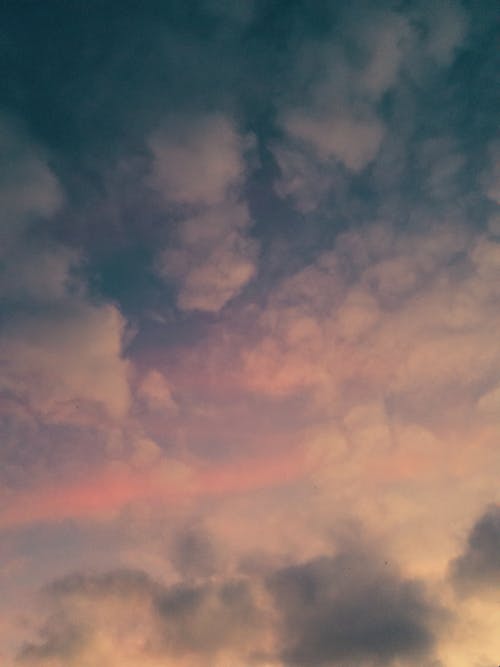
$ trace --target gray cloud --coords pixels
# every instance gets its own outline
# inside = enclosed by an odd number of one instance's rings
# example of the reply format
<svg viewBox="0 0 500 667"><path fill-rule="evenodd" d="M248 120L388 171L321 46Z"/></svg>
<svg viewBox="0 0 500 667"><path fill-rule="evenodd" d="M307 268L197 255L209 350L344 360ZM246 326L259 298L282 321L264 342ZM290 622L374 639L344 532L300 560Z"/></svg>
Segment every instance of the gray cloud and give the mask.
<svg viewBox="0 0 500 667"><path fill-rule="evenodd" d="M405 91L411 99L407 82L422 84L431 73L451 64L467 33L467 17L460 4L453 2L428 3L421 2L396 10L380 2L375 9L367 3L357 2L339 11L338 25L319 39L310 39L298 52L295 69L306 94L281 107L278 122L283 134L281 142L276 142L272 150L280 171L275 187L278 196L289 198L300 211L308 212L327 200L334 189L339 165L355 177L376 161L386 142L393 142L403 123L408 126L408 105L403 118L397 118L400 101L393 91ZM463 156L448 149L446 156L434 165L429 187L442 196L447 194L454 176L463 163ZM392 94L391 111L384 109L383 100ZM433 152L430 145L426 153Z"/></svg>
<svg viewBox="0 0 500 667"><path fill-rule="evenodd" d="M186 577L195 576L209 576L215 574L216 570L216 556L214 548L208 536L201 529L191 529L187 528L179 533L173 543L171 550L170 558L173 564L180 573Z"/></svg>
<svg viewBox="0 0 500 667"><path fill-rule="evenodd" d="M28 139L18 125L0 116L0 203L1 207L0 222L0 237L2 241L2 255L12 244L18 241L19 237L28 225L55 213L62 204L63 195L59 184L49 165L47 157L39 146Z"/></svg>
<svg viewBox="0 0 500 667"><path fill-rule="evenodd" d="M459 593L465 595L482 595L491 593L498 598L498 591L500 587L500 505L491 505L476 522L470 532L464 549L460 556L453 560L450 565L450 573L453 584Z"/></svg>
<svg viewBox="0 0 500 667"><path fill-rule="evenodd" d="M1 310L8 312L0 338L0 360L3 370L0 390L4 396L51 421L71 421L75 401L82 400L101 405L108 414L121 417L127 410L129 398L127 364L120 355L125 322L118 308L109 302L94 299L89 295L86 283L79 274L81 260L79 252L52 239L47 222L61 209L64 198L62 188L42 149L14 125L0 119L0 201L1 205L0 226L0 295L11 310Z"/></svg>
<svg viewBox="0 0 500 667"><path fill-rule="evenodd" d="M25 645L18 657L18 664L36 665L61 664L73 667L87 664L128 665L129 661L140 660L149 665L175 664L176 659L186 659L189 665L205 665L219 654L245 656L251 661L263 631L265 617L257 606L252 588L248 581L240 579L196 585L183 584L167 586L153 579L142 571L128 570L118 570L100 574L74 574L56 581L44 590L44 601L47 614L38 641Z"/></svg>
<svg viewBox="0 0 500 667"><path fill-rule="evenodd" d="M345 665L387 666L394 664L432 664L435 632L444 616L443 610L429 600L420 582L403 578L395 565L383 560L376 550L367 545L353 546L347 543L337 554L278 569L268 567L247 577L231 576L219 577L212 571L196 583L185 581L168 586L142 571L116 570L101 574L74 574L55 581L44 590L45 618L38 640L25 645L18 658L18 663L42 667L63 664L67 667L79 667L89 660L105 662L113 667L138 660L149 666L177 664L176 659L190 666L233 664L322 666ZM191 532L178 542L178 555L195 562L187 563L186 574L204 576L197 560L204 559L209 548Z"/></svg>
<svg viewBox="0 0 500 667"><path fill-rule="evenodd" d="M407 580L392 572L392 565L374 560L372 555L356 551L346 551L331 557L325 557L279 571L269 578L269 587L283 616L283 657L288 665L328 666L332 665L388 665L399 659L406 660L405 664L419 664L432 650L433 636L430 626L434 621L437 611L426 598L419 582Z"/></svg>

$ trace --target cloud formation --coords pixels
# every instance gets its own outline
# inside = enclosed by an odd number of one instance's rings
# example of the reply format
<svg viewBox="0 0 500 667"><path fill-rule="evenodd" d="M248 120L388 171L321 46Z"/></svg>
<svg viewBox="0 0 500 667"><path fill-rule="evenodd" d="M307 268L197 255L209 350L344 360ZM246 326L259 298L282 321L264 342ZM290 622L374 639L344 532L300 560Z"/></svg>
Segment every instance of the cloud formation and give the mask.
<svg viewBox="0 0 500 667"><path fill-rule="evenodd" d="M0 26L0 442L0 661L7 666L63 667L228 667L490 667L498 663L498 486L500 419L500 223L496 102L497 4L465 0L351 1L284 1L170 0L117 9L116 3L56 3L49 14L40 3L9 3Z"/></svg>
<svg viewBox="0 0 500 667"><path fill-rule="evenodd" d="M427 600L419 583L402 579L389 568L387 562L377 562L376 555L353 551L347 551L306 563L292 566L273 574L269 580L269 586L283 617L283 658L286 665L390 665L404 660L406 664L422 664L432 651L433 637L430 627L435 621L436 609Z"/></svg>
<svg viewBox="0 0 500 667"><path fill-rule="evenodd" d="M168 134L160 132L152 137L150 144L154 156L152 184L165 200L166 204L186 207L186 212L179 223L174 244L161 253L157 261L158 273L166 279L173 280L178 286L178 305L181 310L194 310L217 312L243 288L256 273L258 243L247 234L251 221L247 205L241 198L246 175L245 152L251 145L251 138L242 136L229 118L218 114L183 123L177 131L168 128Z"/></svg>
<svg viewBox="0 0 500 667"><path fill-rule="evenodd" d="M93 302L86 292L86 286L77 273L80 258L74 249L50 241L44 233L44 222L61 208L63 198L58 180L37 148L31 146L29 140L3 129L2 136L6 146L6 154L11 156L15 170L1 169L3 180L0 190L4 205L2 216L6 242L3 247L8 250L0 270L0 291L6 302L12 304L0 338L0 358L3 369L1 389L6 402L12 401L50 421L78 420L77 414L87 405L100 407L112 418L122 417L128 409L129 395L127 372L128 363L120 356L125 323L115 304Z"/></svg>
<svg viewBox="0 0 500 667"><path fill-rule="evenodd" d="M390 129L382 111L382 99L394 90L403 75L418 82L429 67L442 67L450 65L466 34L468 21L458 3L444 2L435 5L420 3L406 11L390 8L382 3L380 7L344 7L339 11L338 24L322 39L312 40L297 57L299 63L297 70L302 78L303 94L300 104L291 104L281 109L280 126L284 135L281 141L276 143L273 150L281 174L275 185L277 194L291 199L299 210L306 213L315 209L335 190L335 184L339 179L338 164L353 174L359 174L374 161ZM435 168L435 180L445 178L445 174L461 163L449 161ZM436 192L442 182L435 182Z"/></svg>
<svg viewBox="0 0 500 667"><path fill-rule="evenodd" d="M496 599L500 588L500 506L492 505L479 517L469 533L463 552L451 562L450 571L452 580L458 592L463 595L470 596L492 595Z"/></svg>
<svg viewBox="0 0 500 667"><path fill-rule="evenodd" d="M140 571L120 570L98 575L73 575L54 582L45 592L45 602L48 611L39 642L27 645L20 654L17 664L42 666L63 664L73 667L105 661L110 667L135 664L139 660L147 666L172 665L199 666L233 660L233 664L265 664L251 657L258 652L265 629L265 617L261 615L255 595L246 581L239 580L193 585L180 584L168 587Z"/></svg>
<svg viewBox="0 0 500 667"><path fill-rule="evenodd" d="M250 576L211 577L167 585L138 570L116 570L101 574L74 574L55 581L43 592L43 616L39 639L26 645L19 655L17 664L40 666L65 664L72 667L105 660L112 666L141 660L140 664L221 665L227 660L236 665L303 665L364 664L368 665L395 664L430 664L434 646L433 628L443 617L442 609L428 599L420 582L405 579L373 552L356 547L303 563L273 570L256 571Z"/></svg>

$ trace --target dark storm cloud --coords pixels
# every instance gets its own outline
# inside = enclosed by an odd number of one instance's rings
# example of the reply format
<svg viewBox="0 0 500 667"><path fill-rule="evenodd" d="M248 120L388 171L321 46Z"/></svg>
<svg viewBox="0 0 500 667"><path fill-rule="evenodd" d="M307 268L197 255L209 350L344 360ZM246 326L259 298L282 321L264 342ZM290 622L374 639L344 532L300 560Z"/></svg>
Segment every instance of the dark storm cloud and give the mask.
<svg viewBox="0 0 500 667"><path fill-rule="evenodd" d="M399 659L418 664L432 651L433 635L431 627L439 614L434 606L427 600L421 585L417 582L404 579L392 571L392 564L376 561L372 554L348 550L333 557L325 557L279 571L270 577L268 584L283 619L283 657L288 665L328 666L332 665L388 665Z"/></svg>
<svg viewBox="0 0 500 667"><path fill-rule="evenodd" d="M452 561L450 565L451 578L458 592L465 595L478 595L491 594L498 598L500 587L500 505L491 505L476 522L470 532L462 554Z"/></svg>

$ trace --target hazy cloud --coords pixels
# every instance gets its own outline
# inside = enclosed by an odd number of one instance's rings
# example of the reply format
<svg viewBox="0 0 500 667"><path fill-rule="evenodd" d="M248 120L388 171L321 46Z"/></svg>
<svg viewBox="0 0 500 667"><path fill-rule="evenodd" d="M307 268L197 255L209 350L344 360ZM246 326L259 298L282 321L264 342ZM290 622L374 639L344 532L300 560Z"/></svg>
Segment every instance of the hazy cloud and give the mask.
<svg viewBox="0 0 500 667"><path fill-rule="evenodd" d="M265 622L249 585L243 580L208 583L193 586L181 584L168 587L140 571L119 570L108 573L95 575L76 574L56 581L45 592L46 617L39 642L24 646L17 663L38 666L57 665L78 666L105 661L111 667L133 664L138 660L149 666L182 664L197 667L233 657L236 665L246 658L252 664L252 655L258 651Z"/></svg>
<svg viewBox="0 0 500 667"><path fill-rule="evenodd" d="M42 149L28 139L20 129L4 118L0 118L0 203L1 207L0 228L2 243L2 255L30 223L50 216L60 208L63 198L62 191L56 177L51 169Z"/></svg>

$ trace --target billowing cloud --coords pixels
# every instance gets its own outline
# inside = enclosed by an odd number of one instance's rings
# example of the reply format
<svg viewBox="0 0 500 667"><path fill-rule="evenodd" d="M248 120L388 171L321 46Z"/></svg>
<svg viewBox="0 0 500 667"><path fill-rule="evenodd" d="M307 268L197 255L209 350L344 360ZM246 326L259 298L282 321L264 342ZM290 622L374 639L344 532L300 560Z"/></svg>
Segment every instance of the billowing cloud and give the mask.
<svg viewBox="0 0 500 667"><path fill-rule="evenodd" d="M1 387L3 399L49 421L81 420L87 407L100 409L111 418L122 417L127 410L129 401L128 366L121 353L125 322L117 307L108 303L95 303L87 296L85 283L78 273L81 261L77 250L49 240L44 224L61 207L63 199L61 186L40 149L32 144L25 136L2 123L0 138L11 161L10 165L0 165L1 178L0 191L3 203L2 225L5 235L3 250L8 249L0 268L0 293L11 308L0 337L0 362L3 369Z"/></svg>
<svg viewBox="0 0 500 667"><path fill-rule="evenodd" d="M251 221L247 208L243 203L227 203L206 210L180 224L177 241L175 245L166 249L158 258L157 267L161 276L175 281L178 285L178 305L183 310L197 310L211 312L217 312L232 298L237 295L255 274L258 244L245 233Z"/></svg>
<svg viewBox="0 0 500 667"><path fill-rule="evenodd" d="M380 105L383 97L395 88L402 73L419 80L427 70L427 60L433 67L450 65L466 34L466 18L460 6L450 1L434 5L422 3L406 12L381 7L376 9L365 7L340 12L343 30L332 30L332 34L310 43L308 49L298 55L299 63L298 71L302 76L307 101L285 107L282 111L280 123L284 138L272 148L281 173L274 187L278 195L290 198L301 211L307 212L317 207L335 188L338 164L356 175L373 163L385 139L390 133ZM462 165L463 157L453 154L433 166L432 187L435 192Z"/></svg>
<svg viewBox="0 0 500 667"><path fill-rule="evenodd" d="M174 244L161 253L156 264L160 276L177 284L178 290L178 304L181 309L217 312L252 279L256 271L258 243L247 235L251 222L247 205L240 200L246 173L245 152L251 145L251 140L242 136L230 119L222 115L212 115L181 126L178 133L154 136L150 141L154 157L152 183L168 204L187 207L188 212L179 223Z"/></svg>
<svg viewBox="0 0 500 667"><path fill-rule="evenodd" d="M499 664L498 538L500 403L500 225L495 103L495 4L445 0L307 2L172 0L118 11L116 7L57 2L49 16L40 3L10 3L0 26L1 113L0 126L0 659L8 667L138 667L483 667Z"/></svg>
<svg viewBox="0 0 500 667"><path fill-rule="evenodd" d="M500 587L500 506L492 505L479 517L469 533L463 552L451 562L450 569L451 578L458 592L467 596L474 596L491 595L497 600Z"/></svg>
<svg viewBox="0 0 500 667"><path fill-rule="evenodd" d="M265 640L265 613L259 610L259 603L249 584L243 579L228 580L220 583L166 586L140 571L119 570L103 574L69 576L53 583L45 592L46 622L42 627L40 641L28 645L22 650L17 664L42 666L63 665L74 667L104 662L111 667L140 663L153 667L161 665L183 665L191 667L222 663L227 659L233 664L265 664L255 657L263 649L262 634Z"/></svg>
<svg viewBox="0 0 500 667"><path fill-rule="evenodd" d="M223 202L233 194L238 193L244 181L245 173L244 151L248 142L240 135L231 119L221 114L215 114L192 121L175 122L173 126L167 125L165 130L159 131L150 138L150 145L153 155L152 185L168 204L193 206L200 205L213 205Z"/></svg>
<svg viewBox="0 0 500 667"><path fill-rule="evenodd" d="M104 660L110 665L131 665L138 660L147 665L180 664L190 667L225 664L271 666L353 664L381 665L398 664L429 664L434 651L434 633L445 617L443 610L429 599L420 582L406 579L370 548L346 547L333 556L327 555L307 562L275 569L269 562L264 568L249 570L250 574L218 576L203 570L191 558L209 553L192 531L179 545L195 568L186 572L199 578L167 584L139 570L115 570L100 574L75 574L58 579L45 589L41 602L42 619L38 639L26 644L20 653L16 664L78 666Z"/></svg>
<svg viewBox="0 0 500 667"><path fill-rule="evenodd" d="M48 420L63 420L71 415L78 421L78 413L88 405L102 407L109 416L117 418L124 415L128 407L129 395L127 372L127 362L121 358L121 349L124 321L118 310L110 305L100 306L83 303L72 306L55 307L49 316L32 316L26 315L13 318L6 328L0 341L0 355L4 370L2 384L2 390L28 408L34 410Z"/></svg>
<svg viewBox="0 0 500 667"><path fill-rule="evenodd" d="M377 562L375 555L347 551L290 567L275 573L269 578L269 587L283 615L283 657L286 665L376 665L405 664L422 664L430 655L433 643L431 626L435 623L436 610L426 597L419 583L400 578L386 562Z"/></svg>

